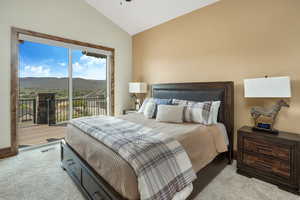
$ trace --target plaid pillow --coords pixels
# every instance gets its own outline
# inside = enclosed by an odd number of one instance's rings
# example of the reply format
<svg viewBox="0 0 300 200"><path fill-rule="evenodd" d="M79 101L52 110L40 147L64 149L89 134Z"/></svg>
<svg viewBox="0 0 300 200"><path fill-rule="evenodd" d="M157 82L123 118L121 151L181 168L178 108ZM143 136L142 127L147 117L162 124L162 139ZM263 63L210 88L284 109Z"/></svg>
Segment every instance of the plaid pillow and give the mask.
<svg viewBox="0 0 300 200"><path fill-rule="evenodd" d="M176 99L172 99L172 104L175 105L182 105L186 106L183 118L184 118L184 121L189 122L195 122L192 119L196 116L191 116L192 110L191 106L195 108L194 113L196 112L197 108L194 107L198 107L198 111L200 114L200 107L204 106L200 104L204 103L208 103L211 102L210 108L209 107L207 104L206 107L203 112L208 112L206 111L210 110L209 113L208 119L207 121L206 119L204 124L212 125L210 124L217 124L219 109L221 102L219 101L213 101L199 102L184 100ZM205 119L207 117L208 113L203 114L207 116L203 118ZM203 121L201 120L195 120L198 121ZM196 122L199 123L201 122Z"/></svg>
<svg viewBox="0 0 300 200"><path fill-rule="evenodd" d="M185 107L184 111L183 112L183 117L184 121L189 122L200 123L206 125L211 125L212 123L212 117L213 113L212 106L212 101L208 101L206 102L188 102L188 103Z"/></svg>

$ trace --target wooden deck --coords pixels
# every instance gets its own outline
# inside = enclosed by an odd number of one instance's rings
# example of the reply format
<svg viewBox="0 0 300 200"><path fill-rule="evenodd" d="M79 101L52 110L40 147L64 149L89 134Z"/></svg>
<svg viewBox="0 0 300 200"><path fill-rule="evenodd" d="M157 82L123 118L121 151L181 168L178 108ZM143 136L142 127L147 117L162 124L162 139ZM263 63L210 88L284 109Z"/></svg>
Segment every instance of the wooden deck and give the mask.
<svg viewBox="0 0 300 200"><path fill-rule="evenodd" d="M31 125L33 126L24 127L20 127L18 130L18 143L20 147L24 147L34 145L38 145L45 144L49 142L64 138L66 133L66 127L64 126L58 126L38 125Z"/></svg>

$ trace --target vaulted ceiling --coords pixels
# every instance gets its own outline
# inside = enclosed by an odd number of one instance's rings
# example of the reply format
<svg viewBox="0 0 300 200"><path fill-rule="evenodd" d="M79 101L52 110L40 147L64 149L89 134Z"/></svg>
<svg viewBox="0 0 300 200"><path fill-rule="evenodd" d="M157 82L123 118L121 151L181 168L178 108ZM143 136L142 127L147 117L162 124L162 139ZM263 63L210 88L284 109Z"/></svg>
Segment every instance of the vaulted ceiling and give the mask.
<svg viewBox="0 0 300 200"><path fill-rule="evenodd" d="M131 0L131 2L127 2L126 0L85 0L89 4L94 7L103 14L124 30L130 34L133 35L180 16L198 9L216 2L220 0Z"/></svg>

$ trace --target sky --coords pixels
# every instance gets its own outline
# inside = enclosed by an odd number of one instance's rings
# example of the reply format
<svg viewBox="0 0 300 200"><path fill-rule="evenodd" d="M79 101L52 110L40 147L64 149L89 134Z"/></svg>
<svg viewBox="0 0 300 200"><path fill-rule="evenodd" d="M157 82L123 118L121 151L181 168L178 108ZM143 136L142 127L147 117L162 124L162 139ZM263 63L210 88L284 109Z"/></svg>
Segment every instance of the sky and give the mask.
<svg viewBox="0 0 300 200"><path fill-rule="evenodd" d="M20 61L19 72L21 77L68 77L68 49L63 47L52 46L44 44L37 43L25 41L24 43L20 44L19 49ZM106 59L91 57L84 55L78 50L72 50L72 55L73 77L78 78L90 79L99 80L106 80Z"/></svg>

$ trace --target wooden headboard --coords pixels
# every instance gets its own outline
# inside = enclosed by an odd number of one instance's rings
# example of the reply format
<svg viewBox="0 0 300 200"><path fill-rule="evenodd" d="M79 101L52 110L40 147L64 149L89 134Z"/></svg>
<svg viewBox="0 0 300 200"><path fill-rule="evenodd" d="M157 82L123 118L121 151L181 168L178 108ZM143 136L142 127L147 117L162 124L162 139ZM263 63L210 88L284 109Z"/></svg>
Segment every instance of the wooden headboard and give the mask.
<svg viewBox="0 0 300 200"><path fill-rule="evenodd" d="M231 163L233 156L233 152L234 130L234 83L230 81L226 82L203 82L181 83L155 84L151 86L152 90L152 96L155 98L173 98L185 100L198 101L221 101L218 118L218 122L223 123L226 127L227 132L229 140L229 160Z"/></svg>

